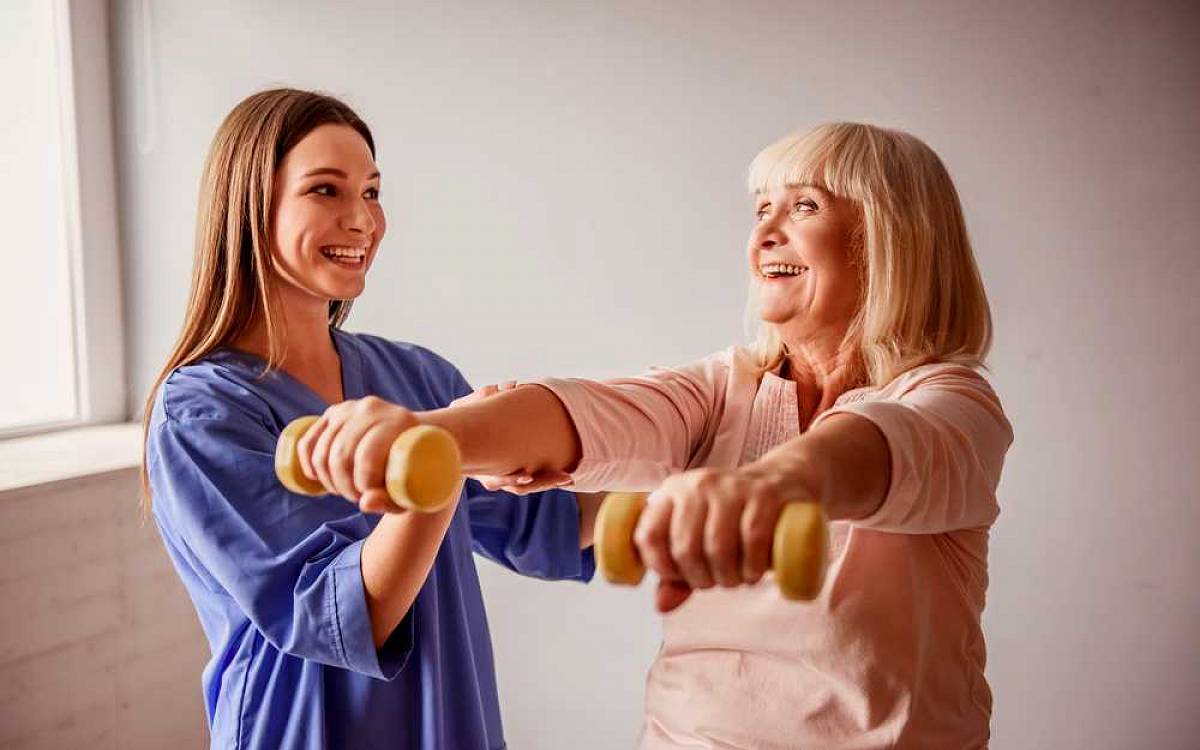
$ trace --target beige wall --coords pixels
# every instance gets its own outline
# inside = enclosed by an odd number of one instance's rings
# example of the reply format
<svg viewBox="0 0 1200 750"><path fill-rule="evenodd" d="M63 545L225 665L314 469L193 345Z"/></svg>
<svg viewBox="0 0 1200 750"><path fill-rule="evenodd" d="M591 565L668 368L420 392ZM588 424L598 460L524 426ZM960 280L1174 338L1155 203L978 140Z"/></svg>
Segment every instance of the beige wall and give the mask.
<svg viewBox="0 0 1200 750"><path fill-rule="evenodd" d="M208 739L200 687L200 672L207 658L207 648L191 605L152 526L143 526L137 506L137 475L132 469L30 488L0 492L0 676L0 749L7 750L158 750L208 747Z"/></svg>

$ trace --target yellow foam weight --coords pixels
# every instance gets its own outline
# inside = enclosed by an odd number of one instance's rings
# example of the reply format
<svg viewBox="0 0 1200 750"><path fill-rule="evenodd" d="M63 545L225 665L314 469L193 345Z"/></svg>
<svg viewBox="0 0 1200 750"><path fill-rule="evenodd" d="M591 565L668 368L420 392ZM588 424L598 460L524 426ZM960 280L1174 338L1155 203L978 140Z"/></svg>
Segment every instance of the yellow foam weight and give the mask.
<svg viewBox="0 0 1200 750"><path fill-rule="evenodd" d="M443 429L428 425L421 425L405 430L393 443L388 454L385 479L388 494L400 507L420 512L436 512L450 503L458 491L462 473L461 457L457 443L451 434ZM297 448L299 439L320 418L314 415L296 419L285 428L278 439L275 455L275 471L280 482L292 492L312 496L328 494L322 484L305 476L300 467Z"/></svg>
<svg viewBox="0 0 1200 750"><path fill-rule="evenodd" d="M817 597L822 587L826 567L827 525L822 506L811 502L793 502L784 506L775 528L772 551L772 567L778 588L785 599L808 602ZM614 584L638 585L646 571L633 543L633 536L638 520L646 505L646 494L615 492L607 496L598 513L595 524L595 552L597 566L605 579Z"/></svg>
<svg viewBox="0 0 1200 750"><path fill-rule="evenodd" d="M597 566L608 581L615 584L636 585L643 579L645 567L637 553L633 541L633 535L638 519L646 504L646 495L642 493L629 493L615 492L607 495L598 512L595 523L595 553Z"/></svg>
<svg viewBox="0 0 1200 750"><path fill-rule="evenodd" d="M414 511L431 513L442 509L452 501L459 488L462 475L461 455L456 441L448 431L431 425L421 425L405 430L394 442L388 456L385 480L389 496L400 506Z"/></svg>
<svg viewBox="0 0 1200 750"><path fill-rule="evenodd" d="M316 415L297 419L287 425L279 437L276 448L274 465L277 478L286 488L295 493L313 496L327 494L322 484L304 475L299 462L297 449L298 441L309 428L319 419Z"/></svg>
<svg viewBox="0 0 1200 750"><path fill-rule="evenodd" d="M773 539L772 560L774 574L782 596L790 600L807 601L817 598L822 586L825 572L828 538L827 525L823 510L819 504L810 502L793 502L785 505L777 522Z"/></svg>

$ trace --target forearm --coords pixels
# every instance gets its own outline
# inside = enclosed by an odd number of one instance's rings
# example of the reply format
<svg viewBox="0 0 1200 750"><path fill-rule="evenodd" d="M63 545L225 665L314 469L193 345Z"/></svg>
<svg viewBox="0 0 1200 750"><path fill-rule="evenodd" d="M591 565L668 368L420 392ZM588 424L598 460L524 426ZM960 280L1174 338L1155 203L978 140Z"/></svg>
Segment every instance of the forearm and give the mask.
<svg viewBox="0 0 1200 750"><path fill-rule="evenodd" d="M864 518L875 512L883 502L890 485L890 455L886 439L876 426L866 419L853 414L838 414L829 418L818 427L773 449L753 463L743 467L744 471L763 479L784 501L815 500L823 504L828 517L833 520L850 520Z"/></svg>
<svg viewBox="0 0 1200 750"><path fill-rule="evenodd" d="M594 530L596 518L600 507L608 493L576 493L579 510L580 522L579 526L580 542L580 549L586 549L594 544Z"/></svg>
<svg viewBox="0 0 1200 750"><path fill-rule="evenodd" d="M458 503L452 503L448 508L433 514L410 512L384 514L375 529L365 539L361 556L361 572L369 610L373 637L376 648L381 647L412 606L431 569Z"/></svg>
<svg viewBox="0 0 1200 750"><path fill-rule="evenodd" d="M514 473L569 472L578 464L581 456L580 440L574 424L564 406L550 390L536 385L527 385L475 402L418 414L419 421L446 428L457 440L462 453L464 473L475 475L505 475Z"/></svg>

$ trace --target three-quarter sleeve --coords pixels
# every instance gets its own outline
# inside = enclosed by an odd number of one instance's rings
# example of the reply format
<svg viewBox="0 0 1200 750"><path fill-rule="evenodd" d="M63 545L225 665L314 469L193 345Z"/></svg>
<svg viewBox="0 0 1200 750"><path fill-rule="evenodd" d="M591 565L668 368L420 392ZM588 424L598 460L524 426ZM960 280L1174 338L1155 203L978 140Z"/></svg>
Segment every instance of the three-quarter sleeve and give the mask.
<svg viewBox="0 0 1200 750"><path fill-rule="evenodd" d="M719 354L680 368L654 368L641 376L601 381L549 378L534 382L552 391L563 403L575 425L581 441L581 459L572 476L576 488L585 491L643 489L689 467L698 451L713 441L728 376L728 362Z"/></svg>
<svg viewBox="0 0 1200 750"><path fill-rule="evenodd" d="M814 426L835 413L851 413L870 420L886 438L891 458L890 486L880 507L871 516L853 521L857 525L885 531L908 533L938 533L991 526L999 513L996 492L1005 455L1014 435L998 398L985 379L971 369L955 365L931 365L901 377L896 396L839 405L820 416Z"/></svg>
<svg viewBox="0 0 1200 750"><path fill-rule="evenodd" d="M265 639L281 652L381 679L393 679L403 667L414 641L411 611L380 650L375 648L360 567L363 540L371 529L361 514L330 511L335 499L302 497L286 490L275 480L273 465L275 434L253 416L235 412L203 417L165 418L154 427L146 445L156 518L168 543L182 549L212 579L208 585L231 598Z"/></svg>
<svg viewBox="0 0 1200 750"><path fill-rule="evenodd" d="M580 550L580 524L578 503L574 493L560 490L551 490L520 497L501 491L488 491L475 480L468 480L464 487L474 551L522 575L551 580L567 580L590 581L596 568L592 549Z"/></svg>

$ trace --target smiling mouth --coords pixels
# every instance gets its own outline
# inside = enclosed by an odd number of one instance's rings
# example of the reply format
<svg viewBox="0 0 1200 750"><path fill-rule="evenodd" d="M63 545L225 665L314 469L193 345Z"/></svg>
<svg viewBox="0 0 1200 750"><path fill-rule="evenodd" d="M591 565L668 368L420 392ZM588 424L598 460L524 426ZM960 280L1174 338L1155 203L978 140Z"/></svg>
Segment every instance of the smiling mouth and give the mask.
<svg viewBox="0 0 1200 750"><path fill-rule="evenodd" d="M793 264L777 263L763 264L758 269L761 276L767 279L773 279L799 276L808 271L808 267Z"/></svg>
<svg viewBox="0 0 1200 750"><path fill-rule="evenodd" d="M360 268L364 265L367 252L366 248L343 246L326 246L321 248L321 254L330 261L347 268Z"/></svg>

